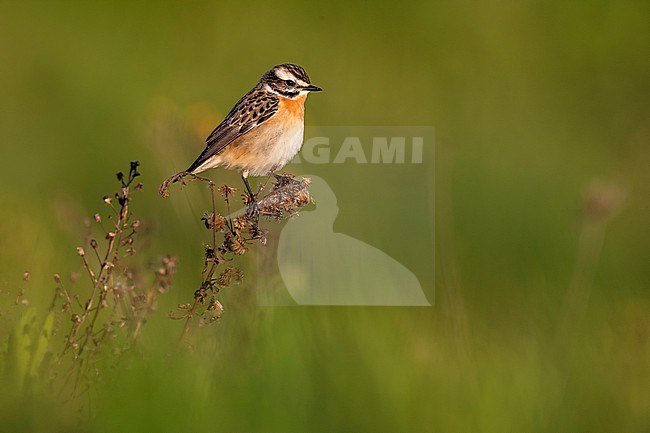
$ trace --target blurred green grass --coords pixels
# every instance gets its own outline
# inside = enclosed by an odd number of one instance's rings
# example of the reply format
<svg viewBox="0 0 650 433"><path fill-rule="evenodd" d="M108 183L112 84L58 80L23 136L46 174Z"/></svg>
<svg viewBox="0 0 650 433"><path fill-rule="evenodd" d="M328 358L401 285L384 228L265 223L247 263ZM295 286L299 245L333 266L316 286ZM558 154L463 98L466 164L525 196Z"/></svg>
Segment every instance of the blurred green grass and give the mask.
<svg viewBox="0 0 650 433"><path fill-rule="evenodd" d="M649 260L650 111L649 8L647 2L413 2L397 6L386 3L233 3L44 2L8 2L0 19L0 118L2 170L0 174L0 290L10 300L24 269L33 272L30 300L42 309L51 301L51 273L79 269L74 247L83 239L82 219L101 208L101 196L114 190L112 175L130 160L141 160L145 191L133 210L150 224L151 255L172 253L181 257L177 284L146 328L141 345L101 381L91 399L94 410L86 431L643 431L650 428ZM158 183L193 160L210 128L268 67L287 60L301 64L325 91L308 99L308 125L433 125L436 129L435 183L396 186L387 182L401 175L394 166L384 185L337 166L318 167L318 174L342 186L336 230L385 248L398 257L417 257L401 240L403 200L385 200L380 209L357 209L353 203L358 194L400 191L412 201L420 188L435 198L436 260L434 308L256 308L253 288L245 285L224 293L225 320L196 333L194 353L172 350L181 325L164 317L167 310L191 297L201 264L201 215L208 195L188 190L164 202L155 191ZM569 337L557 332L579 253L584 189L595 180L618 185L626 194L622 209L608 222L586 305L580 307ZM14 431L69 431L77 415L44 392L20 399L10 388L4 393L0 417ZM425 213L405 216L414 227L432 217ZM235 184L237 175L217 171L211 177ZM425 253L416 266L434 266ZM287 170L307 172L305 164Z"/></svg>

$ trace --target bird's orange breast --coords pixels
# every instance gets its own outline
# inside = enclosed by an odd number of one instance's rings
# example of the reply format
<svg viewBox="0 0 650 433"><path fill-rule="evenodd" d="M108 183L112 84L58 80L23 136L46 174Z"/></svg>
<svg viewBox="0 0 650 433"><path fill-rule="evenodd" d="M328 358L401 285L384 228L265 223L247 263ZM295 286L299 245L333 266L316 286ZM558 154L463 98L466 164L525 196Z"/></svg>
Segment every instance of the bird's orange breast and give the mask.
<svg viewBox="0 0 650 433"><path fill-rule="evenodd" d="M304 105L307 95L302 95L294 99L280 98L278 114L285 113L292 116L299 116L301 119L304 118Z"/></svg>
<svg viewBox="0 0 650 433"><path fill-rule="evenodd" d="M303 96L300 96L294 100L280 97L278 110L272 117L257 128L255 129L270 130L277 128L282 129L296 127L303 124L304 120L304 103L307 95Z"/></svg>

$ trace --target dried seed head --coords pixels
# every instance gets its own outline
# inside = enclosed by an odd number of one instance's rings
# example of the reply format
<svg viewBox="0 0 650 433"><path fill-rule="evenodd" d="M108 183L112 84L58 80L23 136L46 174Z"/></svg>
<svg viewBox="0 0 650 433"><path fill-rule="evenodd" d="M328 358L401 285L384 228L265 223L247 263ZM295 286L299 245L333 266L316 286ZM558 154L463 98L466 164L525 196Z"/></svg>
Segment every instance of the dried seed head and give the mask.
<svg viewBox="0 0 650 433"><path fill-rule="evenodd" d="M209 303L208 309L209 311L213 311L216 316L219 317L223 314L224 310L223 306L218 300L214 299Z"/></svg>
<svg viewBox="0 0 650 433"><path fill-rule="evenodd" d="M77 247L77 254L82 257L85 256L85 250L81 247Z"/></svg>
<svg viewBox="0 0 650 433"><path fill-rule="evenodd" d="M61 282L61 278L60 274L56 273L54 275L53 273L53 278L56 283L59 284Z"/></svg>
<svg viewBox="0 0 650 433"><path fill-rule="evenodd" d="M253 204L254 200L253 201L253 196L251 196L248 192L244 192L242 195L242 201L243 201L245 205L249 206Z"/></svg>
<svg viewBox="0 0 650 433"><path fill-rule="evenodd" d="M238 236L234 236L229 233L227 233L224 241L224 245L227 250L232 252L237 255L243 255L247 249L245 244L245 240L243 240Z"/></svg>
<svg viewBox="0 0 650 433"><path fill-rule="evenodd" d="M253 224L253 221L246 215L241 215L243 216L236 217L233 221L234 228L238 230L241 230L245 228L249 225Z"/></svg>
<svg viewBox="0 0 650 433"><path fill-rule="evenodd" d="M100 214L96 213L95 213L93 217L94 217L95 222L100 223L101 223L102 220Z"/></svg>
<svg viewBox="0 0 650 433"><path fill-rule="evenodd" d="M266 230L259 230L256 234L256 238L259 239L260 243L265 246L266 244L267 246L267 237L268 231Z"/></svg>
<svg viewBox="0 0 650 433"><path fill-rule="evenodd" d="M204 248L204 257L207 259L211 259L215 257L215 249L207 245L205 245Z"/></svg>
<svg viewBox="0 0 650 433"><path fill-rule="evenodd" d="M140 175L140 174L137 170L137 169L140 164L140 162L138 161L132 161L130 164L130 171L129 175L131 179L132 179Z"/></svg>
<svg viewBox="0 0 650 433"><path fill-rule="evenodd" d="M620 211L624 204L626 196L626 191L621 187L615 184L597 183L592 183L586 190L583 195L585 215L589 218L596 220L601 220L616 214Z"/></svg>
<svg viewBox="0 0 650 433"><path fill-rule="evenodd" d="M112 203L112 199L108 196L104 196L103 199L103 200L105 203L110 205Z"/></svg>
<svg viewBox="0 0 650 433"><path fill-rule="evenodd" d="M276 181L270 193L265 196L258 204L259 210L261 215L279 220L286 215L293 216L297 214L299 208L311 203L311 198L308 189L311 180L304 178L298 181L289 175L276 175Z"/></svg>
<svg viewBox="0 0 650 433"><path fill-rule="evenodd" d="M227 185L223 185L219 187L218 186L217 190L223 197L227 199L228 197L232 196L236 189Z"/></svg>
<svg viewBox="0 0 650 433"><path fill-rule="evenodd" d="M22 276L23 281L28 281L30 278L30 272L26 271L23 274L23 278Z"/></svg>
<svg viewBox="0 0 650 433"><path fill-rule="evenodd" d="M220 215L213 212L205 212L201 219L204 223L206 229L210 230L214 230L219 232L224 230L226 227L226 221L224 217Z"/></svg>
<svg viewBox="0 0 650 433"><path fill-rule="evenodd" d="M165 266L175 268L177 259L173 256L167 255L163 257L162 262Z"/></svg>
<svg viewBox="0 0 650 433"><path fill-rule="evenodd" d="M98 245L97 241L95 239L91 239L90 242L90 246L94 249L96 249Z"/></svg>
<svg viewBox="0 0 650 433"><path fill-rule="evenodd" d="M219 215L216 215L213 222L214 223L213 228L215 230L220 232L225 230L226 228L226 220L223 216Z"/></svg>
<svg viewBox="0 0 650 433"><path fill-rule="evenodd" d="M228 267L222 271L218 277L215 282L218 287L224 288L229 286L234 283L238 283L242 280L243 275L240 269L233 267Z"/></svg>

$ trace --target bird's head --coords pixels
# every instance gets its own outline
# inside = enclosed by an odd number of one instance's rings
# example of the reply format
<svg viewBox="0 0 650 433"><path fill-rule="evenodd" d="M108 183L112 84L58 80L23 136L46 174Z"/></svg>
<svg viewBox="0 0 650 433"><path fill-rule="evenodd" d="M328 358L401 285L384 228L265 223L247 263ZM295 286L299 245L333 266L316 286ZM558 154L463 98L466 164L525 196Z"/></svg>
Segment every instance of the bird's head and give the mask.
<svg viewBox="0 0 650 433"><path fill-rule="evenodd" d="M303 68L294 64L282 64L274 67L261 77L260 84L266 90L288 99L294 99L300 96L306 95L310 92L314 92L321 91L321 88L311 84L309 77Z"/></svg>

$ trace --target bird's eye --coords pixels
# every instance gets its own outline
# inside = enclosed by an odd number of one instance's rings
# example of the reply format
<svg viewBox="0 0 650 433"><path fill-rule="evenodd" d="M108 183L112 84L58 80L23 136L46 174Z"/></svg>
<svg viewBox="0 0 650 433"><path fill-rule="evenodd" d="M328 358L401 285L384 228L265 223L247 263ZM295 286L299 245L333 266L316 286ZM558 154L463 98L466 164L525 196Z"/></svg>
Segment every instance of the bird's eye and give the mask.
<svg viewBox="0 0 650 433"><path fill-rule="evenodd" d="M292 80L285 80L285 82L287 85L292 87L296 85L296 82Z"/></svg>

